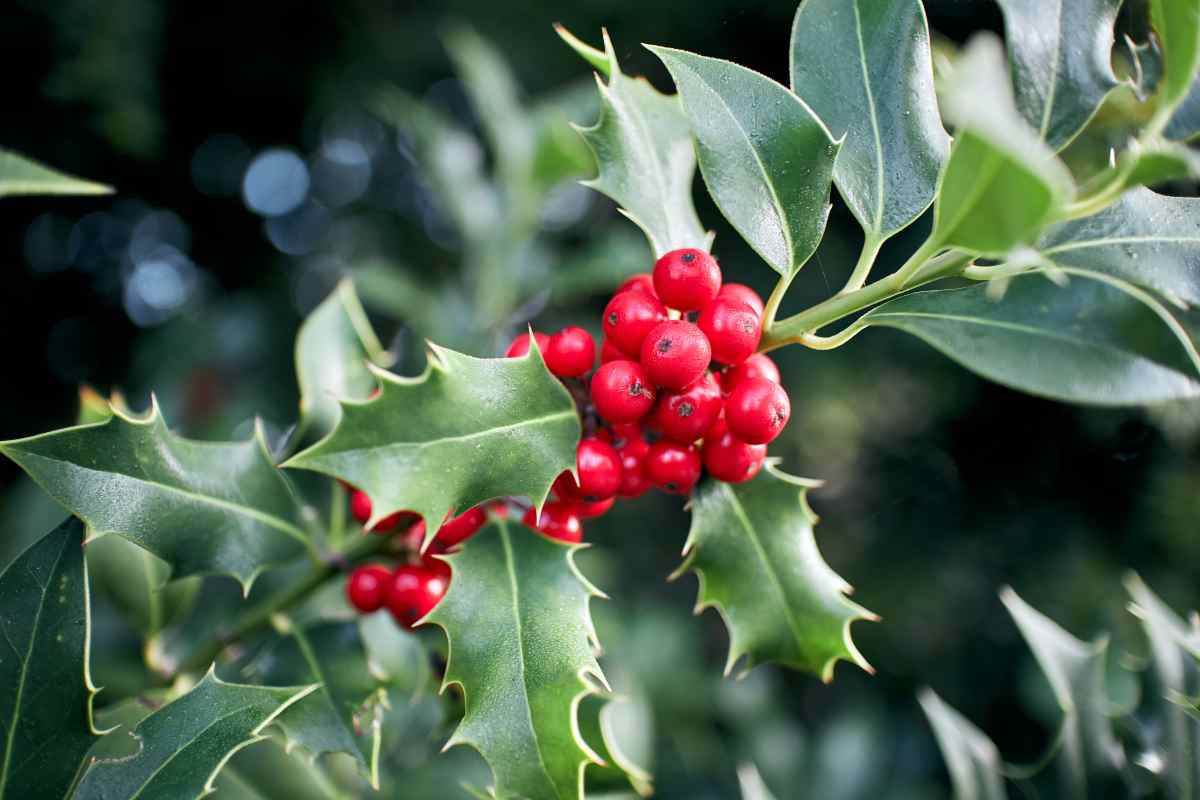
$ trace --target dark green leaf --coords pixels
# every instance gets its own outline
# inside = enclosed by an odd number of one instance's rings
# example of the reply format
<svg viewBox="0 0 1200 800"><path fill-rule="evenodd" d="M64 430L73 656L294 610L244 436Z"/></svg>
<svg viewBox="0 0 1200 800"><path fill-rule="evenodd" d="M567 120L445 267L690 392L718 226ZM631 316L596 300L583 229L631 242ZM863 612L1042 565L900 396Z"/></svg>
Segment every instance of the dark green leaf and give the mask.
<svg viewBox="0 0 1200 800"><path fill-rule="evenodd" d="M1028 123L1054 149L1060 149L1070 142L1091 118L1107 95L1118 84L1111 65L1115 20L1122 0L999 0L1005 19L1006 40L1011 63L1017 106Z"/></svg>
<svg viewBox="0 0 1200 800"><path fill-rule="evenodd" d="M578 129L595 155L599 175L586 184L616 201L627 216L644 231L656 257L675 248L694 247L707 249L710 240L697 217L692 200L692 186L696 162L688 124L678 97L657 92L644 78L631 78L622 73L611 42L605 32L603 53L584 44L560 27L559 36L609 78L607 85L597 76L601 102L600 118L593 127Z"/></svg>
<svg viewBox="0 0 1200 800"><path fill-rule="evenodd" d="M976 253L1001 257L1018 245L1031 243L1072 194L1072 181L1065 168L1021 118L1014 103L1001 46L994 37L979 35L969 45L944 96L945 117L957 125L956 140L939 186L932 240L941 246L956 247Z"/></svg>
<svg viewBox="0 0 1200 800"><path fill-rule="evenodd" d="M597 645L588 607L589 599L599 594L576 569L572 556L579 546L568 546L508 521L496 520L448 558L454 574L448 593L425 620L444 628L450 647L444 682L461 686L465 700L465 715L448 744L467 744L480 752L493 769L495 795L533 800L582 800L584 767L600 760L581 738L576 717L578 702L604 682L595 654Z"/></svg>
<svg viewBox="0 0 1200 800"><path fill-rule="evenodd" d="M768 660L811 672L830 682L837 660L847 660L871 671L852 641L850 626L856 620L873 618L872 614L846 598L851 587L826 564L817 548L813 528L817 519L807 504L807 491L818 483L791 476L768 464L755 479L738 485L707 480L692 497L692 524L684 550L685 560L675 575L695 570L700 584L696 611L715 606L730 631L731 644L726 664L727 674L744 655L747 669Z"/></svg>
<svg viewBox="0 0 1200 800"><path fill-rule="evenodd" d="M301 397L300 404L301 426L319 435L329 433L340 417L339 399L365 400L375 386L375 380L366 365L367 360L383 361L385 354L349 280L342 280L331 294L310 314L301 327L297 336L295 359Z"/></svg>
<svg viewBox="0 0 1200 800"><path fill-rule="evenodd" d="M120 412L104 423L69 428L32 437L0 443L0 450L30 474L48 493L88 525L91 539L109 533L121 535L169 563L175 577L209 573L233 574L247 590L259 572L303 553L309 544L298 520L297 502L287 482L272 463L260 429L245 442L213 443L184 439L169 431L155 403L147 416L137 419Z"/></svg>
<svg viewBox="0 0 1200 800"><path fill-rule="evenodd" d="M233 754L232 758L221 770L214 783L218 800L349 800L353 795L340 791L335 783L321 767L299 753L289 753L283 745L271 737Z"/></svg>
<svg viewBox="0 0 1200 800"><path fill-rule="evenodd" d="M1150 298L1124 282L1072 274L1066 287L1056 286L1039 273L1014 278L1002 300L991 299L986 284L960 289L917 292L897 298L869 312L863 319L868 324L895 327L917 336L969 369L989 379L1026 392L1070 402L1104 405L1132 405L1196 396L1200 391L1196 352L1167 313Z"/></svg>
<svg viewBox="0 0 1200 800"><path fill-rule="evenodd" d="M114 191L111 187L78 178L49 168L33 160L0 148L0 197L23 195L92 195L109 194Z"/></svg>
<svg viewBox="0 0 1200 800"><path fill-rule="evenodd" d="M730 223L771 267L784 276L791 276L807 261L822 238L829 211L829 192L839 147L822 121L800 98L773 80L736 64L670 48L650 47L665 63L676 83L696 141L700 169L712 197Z"/></svg>
<svg viewBox="0 0 1200 800"><path fill-rule="evenodd" d="M955 800L1006 800L1007 796L1002 775L1002 763L996 747L986 735L929 689L923 689L917 698L933 730L953 784Z"/></svg>
<svg viewBox="0 0 1200 800"><path fill-rule="evenodd" d="M571 396L546 368L536 347L524 358L479 359L431 345L429 366L419 378L402 378L376 368L382 394L366 403L343 403L343 419L329 436L291 459L285 466L310 469L340 478L368 493L374 505L370 526L399 509L416 511L426 520L429 541L447 512L466 509L490 498L522 494L542 504L556 475L573 467L581 427Z"/></svg>
<svg viewBox="0 0 1200 800"><path fill-rule="evenodd" d="M1196 77L1197 68L1200 63L1200 9L1194 0L1150 0L1152 25L1160 40L1163 54L1164 72L1159 85L1159 102L1161 107L1173 108L1184 99Z"/></svg>
<svg viewBox="0 0 1200 800"><path fill-rule="evenodd" d="M949 138L941 126L934 90L928 27L921 4L908 0L806 0L796 12L791 39L791 82L793 91L807 102L836 136L847 134L834 166L834 179L845 201L871 239L879 242L913 222L933 201L938 174L949 153Z"/></svg>
<svg viewBox="0 0 1200 800"><path fill-rule="evenodd" d="M1023 601L1010 588L1001 591L1001 598L1031 650L1050 686L1063 715L1057 742L1062 763L1076 797L1087 797L1088 776L1115 771L1125 761L1120 746L1113 736L1104 686L1104 667L1107 637L1086 643L1077 639Z"/></svg>
<svg viewBox="0 0 1200 800"><path fill-rule="evenodd" d="M1057 264L1104 273L1159 292L1178 303L1200 305L1200 199L1164 196L1143 188L1137 188L1125 194L1112 205L1095 215L1061 224L1050 229L1038 244L1038 249Z"/></svg>
<svg viewBox="0 0 1200 800"><path fill-rule="evenodd" d="M315 690L316 686L280 688L242 685L222 682L211 671L188 693L145 718L130 734L140 742L140 750L131 758L97 761L85 773L74 796L75 800L123 800L136 797L144 800L198 798L212 790L213 781L224 764L236 751L262 739L261 731L289 706Z"/></svg>
<svg viewBox="0 0 1200 800"><path fill-rule="evenodd" d="M63 798L71 785L85 754L96 740L92 716L92 701L96 689L91 683L87 655L90 626L86 571L83 558L84 526L72 517L28 549L0 575L0 733L3 737L3 756L0 765L0 798L11 800L28 797L35 786L39 798Z"/></svg>

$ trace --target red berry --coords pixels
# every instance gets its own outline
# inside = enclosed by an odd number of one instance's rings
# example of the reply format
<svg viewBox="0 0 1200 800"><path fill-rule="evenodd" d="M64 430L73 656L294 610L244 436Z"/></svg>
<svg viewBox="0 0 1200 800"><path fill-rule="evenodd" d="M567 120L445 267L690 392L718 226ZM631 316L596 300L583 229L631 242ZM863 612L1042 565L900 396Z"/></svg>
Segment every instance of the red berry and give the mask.
<svg viewBox="0 0 1200 800"><path fill-rule="evenodd" d="M654 389L643 367L636 362L625 360L616 360L602 365L591 379L591 397L598 413L605 420L612 424L637 422L653 407L655 396Z"/></svg>
<svg viewBox="0 0 1200 800"><path fill-rule="evenodd" d="M640 291L657 298L657 293L655 292L652 275L649 273L639 273L632 276L622 283L618 288L616 294L626 291Z"/></svg>
<svg viewBox="0 0 1200 800"><path fill-rule="evenodd" d="M606 339L602 343L600 355L600 360L601 364L616 360L621 360L629 358L625 354Z"/></svg>
<svg viewBox="0 0 1200 800"><path fill-rule="evenodd" d="M587 331L579 327L568 327L550 337L544 351L546 365L554 375L561 378L579 377L591 371L595 360L595 343Z"/></svg>
<svg viewBox="0 0 1200 800"><path fill-rule="evenodd" d="M375 563L358 567L348 576L346 587L347 598L353 607L363 613L370 613L382 608L386 601L391 574L387 567Z"/></svg>
<svg viewBox="0 0 1200 800"><path fill-rule="evenodd" d="M670 251L655 262L653 273L653 283L658 296L668 307L682 311L698 310L713 300L721 286L721 272L716 260L709 254L694 247Z"/></svg>
<svg viewBox="0 0 1200 800"><path fill-rule="evenodd" d="M645 461L645 472L651 483L658 488L669 493L688 494L701 474L701 457L694 446L687 446L665 439L651 445Z"/></svg>
<svg viewBox="0 0 1200 800"><path fill-rule="evenodd" d="M611 426L611 444L618 450L629 443L642 438L642 434L640 426L634 423L620 423Z"/></svg>
<svg viewBox="0 0 1200 800"><path fill-rule="evenodd" d="M754 310L757 316L761 318L764 313L765 305L758 293L748 286L738 283L724 283L718 292L717 297L730 297L744 302Z"/></svg>
<svg viewBox="0 0 1200 800"><path fill-rule="evenodd" d="M371 530L375 533L389 533L403 523L411 525L420 518L415 513L406 511L398 511L378 521ZM372 503L368 495L360 490L355 490L350 499L350 507L352 516L362 525L366 525L372 516Z"/></svg>
<svg viewBox="0 0 1200 800"><path fill-rule="evenodd" d="M509 346L505 354L506 357L521 357L526 355L530 348L530 337L529 333L522 333L515 338ZM550 336L546 334L535 331L533 335L541 352L545 354L549 345Z"/></svg>
<svg viewBox="0 0 1200 800"><path fill-rule="evenodd" d="M760 470L767 452L767 446L750 444L741 441L728 431L726 423L722 420L716 424L706 436L703 447L702 456L705 468L712 477L718 480L730 483L739 483L753 478Z"/></svg>
<svg viewBox="0 0 1200 800"><path fill-rule="evenodd" d="M650 445L645 439L639 438L630 441L618 451L622 464L622 482L618 494L623 497L637 497L645 493L650 488L651 483L645 472L645 461L650 449Z"/></svg>
<svg viewBox="0 0 1200 800"><path fill-rule="evenodd" d="M780 385L764 378L742 380L731 392L726 403L726 420L729 430L739 439L750 444L766 444L776 438L790 418L790 401L786 392Z"/></svg>
<svg viewBox="0 0 1200 800"><path fill-rule="evenodd" d="M761 319L749 305L733 297L718 297L704 308L698 317L697 325L709 340L714 360L727 364L740 364L753 354L757 348L761 337Z"/></svg>
<svg viewBox="0 0 1200 800"><path fill-rule="evenodd" d="M575 505L561 502L552 502L544 505L540 517L535 517L535 509L531 507L524 514L523 523L529 527L539 531L549 537L563 541L575 543L582 541L582 524Z"/></svg>
<svg viewBox="0 0 1200 800"><path fill-rule="evenodd" d="M412 628L415 623L433 610L444 595L448 587L448 580L442 575L424 566L410 565L401 565L392 573L387 595L387 606L399 624L407 628Z"/></svg>
<svg viewBox="0 0 1200 800"><path fill-rule="evenodd" d="M436 533L436 539L447 547L457 545L474 535L487 522L487 516L482 506L476 506L444 522Z"/></svg>
<svg viewBox="0 0 1200 800"><path fill-rule="evenodd" d="M551 490L556 498L561 501L568 502L574 502L580 500L578 485L570 471L564 471L557 477L552 485Z"/></svg>
<svg viewBox="0 0 1200 800"><path fill-rule="evenodd" d="M361 524L365 525L370 518L372 513L372 503L368 495L364 492L360 490L354 490L350 499L350 511L355 520Z"/></svg>
<svg viewBox="0 0 1200 800"><path fill-rule="evenodd" d="M670 320L657 325L647 336L642 346L640 360L647 376L653 384L670 389L682 389L700 378L707 368L711 359L711 348L708 340L698 327L684 320Z"/></svg>
<svg viewBox="0 0 1200 800"><path fill-rule="evenodd" d="M578 496L590 503L606 499L615 495L621 483L621 466L619 457L612 445L598 438L584 438L577 447L577 470L579 478Z"/></svg>
<svg viewBox="0 0 1200 800"><path fill-rule="evenodd" d="M701 437L713 424L719 415L723 406L722 394L716 379L710 374L706 374L680 392L661 392L655 411L655 423L665 436L682 443L690 443Z"/></svg>
<svg viewBox="0 0 1200 800"><path fill-rule="evenodd" d="M614 296L605 308L602 325L605 338L616 348L630 357L637 358L645 338L656 325L668 318L666 307L655 297L640 291L625 291Z"/></svg>
<svg viewBox="0 0 1200 800"><path fill-rule="evenodd" d="M595 502L577 504L576 510L581 519L590 519L600 517L609 511L615 503L616 496L604 500Z"/></svg>
<svg viewBox="0 0 1200 800"><path fill-rule="evenodd" d="M435 556L439 553L435 553L432 549L421 555L420 562L422 566L445 580L448 586L452 576L452 571L450 565L445 561Z"/></svg>
<svg viewBox="0 0 1200 800"><path fill-rule="evenodd" d="M725 370L721 376L722 387L727 394L733 390L737 385L745 380L757 378L762 378L780 384L781 377L778 368L767 355L759 353L752 355L740 364Z"/></svg>

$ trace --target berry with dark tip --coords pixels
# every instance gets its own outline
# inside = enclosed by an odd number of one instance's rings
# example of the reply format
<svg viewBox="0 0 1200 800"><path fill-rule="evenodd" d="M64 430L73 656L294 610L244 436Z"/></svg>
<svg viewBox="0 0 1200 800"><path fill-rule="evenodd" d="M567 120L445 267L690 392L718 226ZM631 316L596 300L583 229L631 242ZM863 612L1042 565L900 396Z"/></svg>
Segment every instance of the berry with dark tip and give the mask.
<svg viewBox="0 0 1200 800"><path fill-rule="evenodd" d="M676 494L688 494L699 479L702 467L700 454L694 446L680 444L667 439L663 439L651 445L645 461L646 476L654 486L666 492Z"/></svg>
<svg viewBox="0 0 1200 800"><path fill-rule="evenodd" d="M786 392L779 384L763 378L755 378L741 381L728 396L725 408L728 429L739 439L750 444L767 444L778 436L790 418L790 401Z"/></svg>
<svg viewBox="0 0 1200 800"><path fill-rule="evenodd" d="M716 298L701 311L696 324L709 340L713 358L719 362L731 365L740 364L756 351L761 337L761 318L748 304L733 297L726 296Z"/></svg>
<svg viewBox="0 0 1200 800"><path fill-rule="evenodd" d="M715 378L710 374L706 374L686 388L676 392L661 392L655 411L656 427L666 436L680 443L690 443L704 435L717 419L723 406L723 400L721 390Z"/></svg>
<svg viewBox="0 0 1200 800"><path fill-rule="evenodd" d="M645 370L636 362L625 360L617 360L602 365L591 379L591 397L597 412L603 419L612 424L636 422L647 414L654 405L655 392Z"/></svg>
<svg viewBox="0 0 1200 800"><path fill-rule="evenodd" d="M708 367L712 354L708 339L697 326L684 320L669 320L658 325L647 335L641 349L640 362L652 384L669 389L682 389L700 378Z"/></svg>
<svg viewBox="0 0 1200 800"><path fill-rule="evenodd" d="M667 309L655 296L639 291L626 291L618 294L611 299L605 309L602 321L604 337L616 348L630 357L637 358L645 338L654 327L668 318Z"/></svg>
<svg viewBox="0 0 1200 800"><path fill-rule="evenodd" d="M721 286L722 278L720 269L715 259L705 251L693 248L684 248L668 252L656 261L653 271L654 288L659 298L670 308L685 312L701 309L715 298Z"/></svg>

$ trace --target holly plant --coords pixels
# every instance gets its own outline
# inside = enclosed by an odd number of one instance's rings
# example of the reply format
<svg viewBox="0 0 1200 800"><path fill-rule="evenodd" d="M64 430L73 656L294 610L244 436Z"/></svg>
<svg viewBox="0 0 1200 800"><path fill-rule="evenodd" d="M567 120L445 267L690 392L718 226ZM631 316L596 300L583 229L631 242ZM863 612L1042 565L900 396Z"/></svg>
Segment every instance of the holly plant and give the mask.
<svg viewBox="0 0 1200 800"><path fill-rule="evenodd" d="M582 799L595 785L647 794L653 790L602 664L590 606L603 595L576 564L588 521L653 489L677 496L692 522L677 575L696 574L699 610L714 607L729 630L727 673L770 662L832 681L838 660L871 670L851 639L851 623L876 617L847 598L851 587L822 560L807 496L820 481L794 476L767 451L794 411L769 352L792 344L821 351L870 346L869 328L894 328L918 337L977 374L1019 390L1068 402L1120 406L1193 399L1200 393L1200 201L1151 190L1198 177L1197 157L1185 142L1200 132L1200 4L1191 0L1093 0L1001 0L1006 40L980 33L957 52L933 46L918 0L804 0L794 17L787 82L689 51L652 45L678 91L672 95L624 72L607 33L597 48L560 27L559 34L595 71L600 118L578 132L596 162L589 187L611 198L645 236L644 271L614 282L602 316L549 334L527 328L498 355L429 343L422 373L397 375L350 280L342 281L302 324L295 343L299 410L290 434L272 438L261 424L243 441L195 441L174 432L156 401L137 413L120 397L84 393L78 425L1 443L0 449L71 515L0 574L5 650L0 660L0 796L99 798L234 796L404 796L408 776L388 758L431 687L441 687L447 747L476 749L491 773L463 790L485 798ZM488 52L466 33L455 44L496 160L494 224L532 227L532 137L507 134L507 84L488 81ZM1092 654L1007 593L1006 600L1068 715L1060 748L1077 761L1115 744L1083 736L1076 685ZM110 601L142 635L146 683L111 704L90 680L91 572L104 575ZM823 241L834 190L862 229L862 249L839 292L805 309L789 306L788 291ZM714 237L692 202L696 167L715 208L777 278L767 298L724 278ZM472 230L471 302L482 304L474 342L508 318L517 298L494 298L489 286L534 286L505 277L521 263L519 249L488 258L491 228ZM962 797L999 796L979 759L982 738L928 693L923 695ZM102 190L0 153L0 193ZM375 107L412 122L422 109L384 92ZM449 208L465 214L472 204L463 194ZM1172 642L1195 635L1172 622Z"/></svg>

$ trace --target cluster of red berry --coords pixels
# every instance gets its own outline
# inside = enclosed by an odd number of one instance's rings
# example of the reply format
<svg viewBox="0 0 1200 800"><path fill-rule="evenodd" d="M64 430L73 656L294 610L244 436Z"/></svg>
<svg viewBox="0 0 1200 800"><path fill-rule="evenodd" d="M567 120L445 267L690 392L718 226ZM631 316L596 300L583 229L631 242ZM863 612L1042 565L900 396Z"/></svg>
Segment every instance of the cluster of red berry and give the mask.
<svg viewBox="0 0 1200 800"><path fill-rule="evenodd" d="M766 456L767 444L778 436L790 417L790 402L773 361L756 352L761 334L763 301L750 287L723 283L720 268L711 255L695 248L669 252L656 262L652 274L638 274L621 285L604 310L600 367L594 371L596 344L584 328L568 327L553 335L531 333L551 372L564 381L577 399L586 432L576 451L576 475L565 471L553 484L552 497L539 514L529 507L522 522L548 536L568 542L582 541L584 520L605 514L619 497L637 497L654 487L669 493L688 494L705 471L716 480L739 483L757 475ZM449 583L450 571L444 562L425 554L418 564L405 564L392 571L378 564L361 567L351 574L347 588L350 601L360 611L371 612L387 606L400 623L409 627L437 604ZM429 551L442 553L475 533L486 521L488 513L507 513L507 506L491 504L488 510L478 506L442 524ZM376 524L375 532L391 532L404 523L411 552L416 553L425 535L425 522L409 512L399 512ZM356 490L351 499L352 514L362 523L371 517L370 499ZM524 357L531 345L531 334L518 335L506 352L506 357Z"/></svg>

